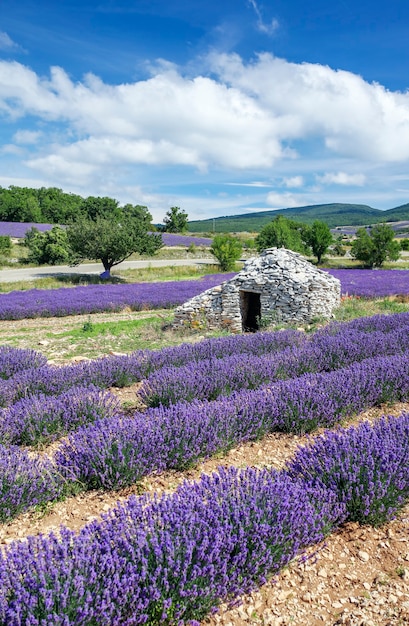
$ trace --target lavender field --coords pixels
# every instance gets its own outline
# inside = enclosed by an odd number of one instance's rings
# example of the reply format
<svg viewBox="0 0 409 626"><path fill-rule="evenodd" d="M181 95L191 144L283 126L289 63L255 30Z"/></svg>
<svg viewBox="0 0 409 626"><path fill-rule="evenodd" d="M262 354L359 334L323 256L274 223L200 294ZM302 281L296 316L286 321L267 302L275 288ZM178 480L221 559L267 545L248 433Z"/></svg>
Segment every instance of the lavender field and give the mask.
<svg viewBox="0 0 409 626"><path fill-rule="evenodd" d="M122 311L126 306L135 311L162 308L172 308L181 304L198 294L229 279L234 273L208 275L197 280L150 283L92 285L50 290L35 289L26 291L16 291L0 295L0 319L7 320L41 317L63 316L110 311ZM330 270L329 272L341 281L342 294L371 298L393 295L409 295L409 270Z"/></svg>
<svg viewBox="0 0 409 626"><path fill-rule="evenodd" d="M331 324L309 335L293 330L225 337L153 351L146 350L58 367L47 364L40 353L2 346L0 355L0 521L6 523L27 510L48 504L79 489L107 491L134 485L144 477L166 471L181 472L209 456L222 454L241 443L260 440L273 431L300 435L324 427L323 435L299 449L283 470L223 468L162 496L132 496L77 532L62 529L59 535L42 535L11 543L0 554L0 625L64 626L69 625L198 624L222 602L233 603L239 595L252 591L296 557L347 522L378 526L393 518L409 499L409 414L381 419L376 423L332 429L363 409L386 403L409 401L409 312ZM138 383L146 407L129 415L109 389ZM35 452L45 442L54 442L54 454Z"/></svg>
<svg viewBox="0 0 409 626"><path fill-rule="evenodd" d="M15 222L8 222L0 221L0 235L7 235L14 238L24 238L25 234L33 227L41 232L45 232L52 229L53 224L42 224L29 222L25 223ZM164 245L168 247L179 246L189 247L190 245L203 246L209 247L213 241L209 238L175 234L169 233L163 233L162 238Z"/></svg>

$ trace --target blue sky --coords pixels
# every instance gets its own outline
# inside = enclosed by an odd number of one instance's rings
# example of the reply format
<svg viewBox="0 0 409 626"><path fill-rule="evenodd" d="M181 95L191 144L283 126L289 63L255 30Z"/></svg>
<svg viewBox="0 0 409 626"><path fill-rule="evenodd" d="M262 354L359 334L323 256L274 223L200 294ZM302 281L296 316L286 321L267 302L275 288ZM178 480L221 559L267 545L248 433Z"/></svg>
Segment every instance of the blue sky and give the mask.
<svg viewBox="0 0 409 626"><path fill-rule="evenodd" d="M330 202L364 203L383 210L409 202L409 2L405 0L315 0L306 4L305 0L198 0L191 2L179 0L41 0L0 0L0 186L53 186L82 195L109 195L122 203L147 204L156 222L161 222L169 206L180 206L194 219Z"/></svg>

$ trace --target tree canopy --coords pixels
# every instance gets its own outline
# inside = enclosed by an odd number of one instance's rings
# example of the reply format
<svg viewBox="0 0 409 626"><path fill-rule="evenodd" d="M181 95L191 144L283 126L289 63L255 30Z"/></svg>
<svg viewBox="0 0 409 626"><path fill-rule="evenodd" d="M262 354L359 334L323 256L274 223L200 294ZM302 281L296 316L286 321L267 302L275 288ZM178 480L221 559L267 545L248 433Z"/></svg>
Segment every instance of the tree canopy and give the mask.
<svg viewBox="0 0 409 626"><path fill-rule="evenodd" d="M152 234L148 232L148 226L146 222L131 215L119 215L99 217L93 220L83 218L67 228L67 237L71 252L71 262L75 265L87 259L101 261L108 276L111 268L122 262L134 253L152 255L163 245L161 235Z"/></svg>
<svg viewBox="0 0 409 626"><path fill-rule="evenodd" d="M394 240L395 234L392 228L386 224L377 224L368 231L364 228L359 228L356 233L356 239L353 241L351 249L351 256L356 259L362 261L367 268L381 267L386 260L397 260L400 255L400 246L398 242Z"/></svg>
<svg viewBox="0 0 409 626"><path fill-rule="evenodd" d="M305 226L302 230L302 239L307 246L311 247L313 253L317 258L318 265L321 262L322 257L328 249L329 245L333 242L333 237L329 227L326 223L316 219L311 226Z"/></svg>
<svg viewBox="0 0 409 626"><path fill-rule="evenodd" d="M164 223L164 228L165 232L172 233L181 233L186 232L188 223L188 214L183 210L179 207L173 206L167 212L163 221Z"/></svg>
<svg viewBox="0 0 409 626"><path fill-rule="evenodd" d="M306 247L302 239L304 224L299 223L288 219L283 216L278 215L274 220L265 226L263 228L255 240L257 249L260 252L265 249L275 247L279 248L281 247L302 253L306 253Z"/></svg>

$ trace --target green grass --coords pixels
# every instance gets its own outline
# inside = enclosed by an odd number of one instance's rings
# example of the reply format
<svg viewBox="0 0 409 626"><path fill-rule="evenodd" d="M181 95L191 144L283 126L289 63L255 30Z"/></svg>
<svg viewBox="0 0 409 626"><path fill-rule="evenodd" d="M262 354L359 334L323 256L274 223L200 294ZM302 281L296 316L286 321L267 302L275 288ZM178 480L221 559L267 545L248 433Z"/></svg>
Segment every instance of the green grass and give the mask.
<svg viewBox="0 0 409 626"><path fill-rule="evenodd" d="M0 283L0 293L6 293L17 290L24 291L34 289L52 289L64 287L68 288L82 285L84 286L92 284L120 284L139 282L150 282L194 280L206 275L220 272L218 265L208 264L197 266L183 266L151 267L138 269L114 270L110 280L103 280L96 274L67 274L51 277L46 277L28 281L19 281L11 283Z"/></svg>

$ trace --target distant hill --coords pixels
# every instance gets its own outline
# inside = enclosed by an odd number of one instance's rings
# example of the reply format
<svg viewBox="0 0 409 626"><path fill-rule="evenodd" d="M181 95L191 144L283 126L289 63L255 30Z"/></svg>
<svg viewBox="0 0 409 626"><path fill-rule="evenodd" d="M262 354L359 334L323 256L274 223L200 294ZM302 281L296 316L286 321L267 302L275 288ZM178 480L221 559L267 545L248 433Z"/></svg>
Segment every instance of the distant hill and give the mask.
<svg viewBox="0 0 409 626"><path fill-rule="evenodd" d="M392 221L409 220L409 203L395 208L383 211L366 205L338 203L334 203L265 211L229 216L219 217L212 219L192 221L188 223L189 231L194 232L257 232L266 224L270 222L279 214L293 220L309 224L318 219L327 223L330 228L347 225L360 226L386 221Z"/></svg>

